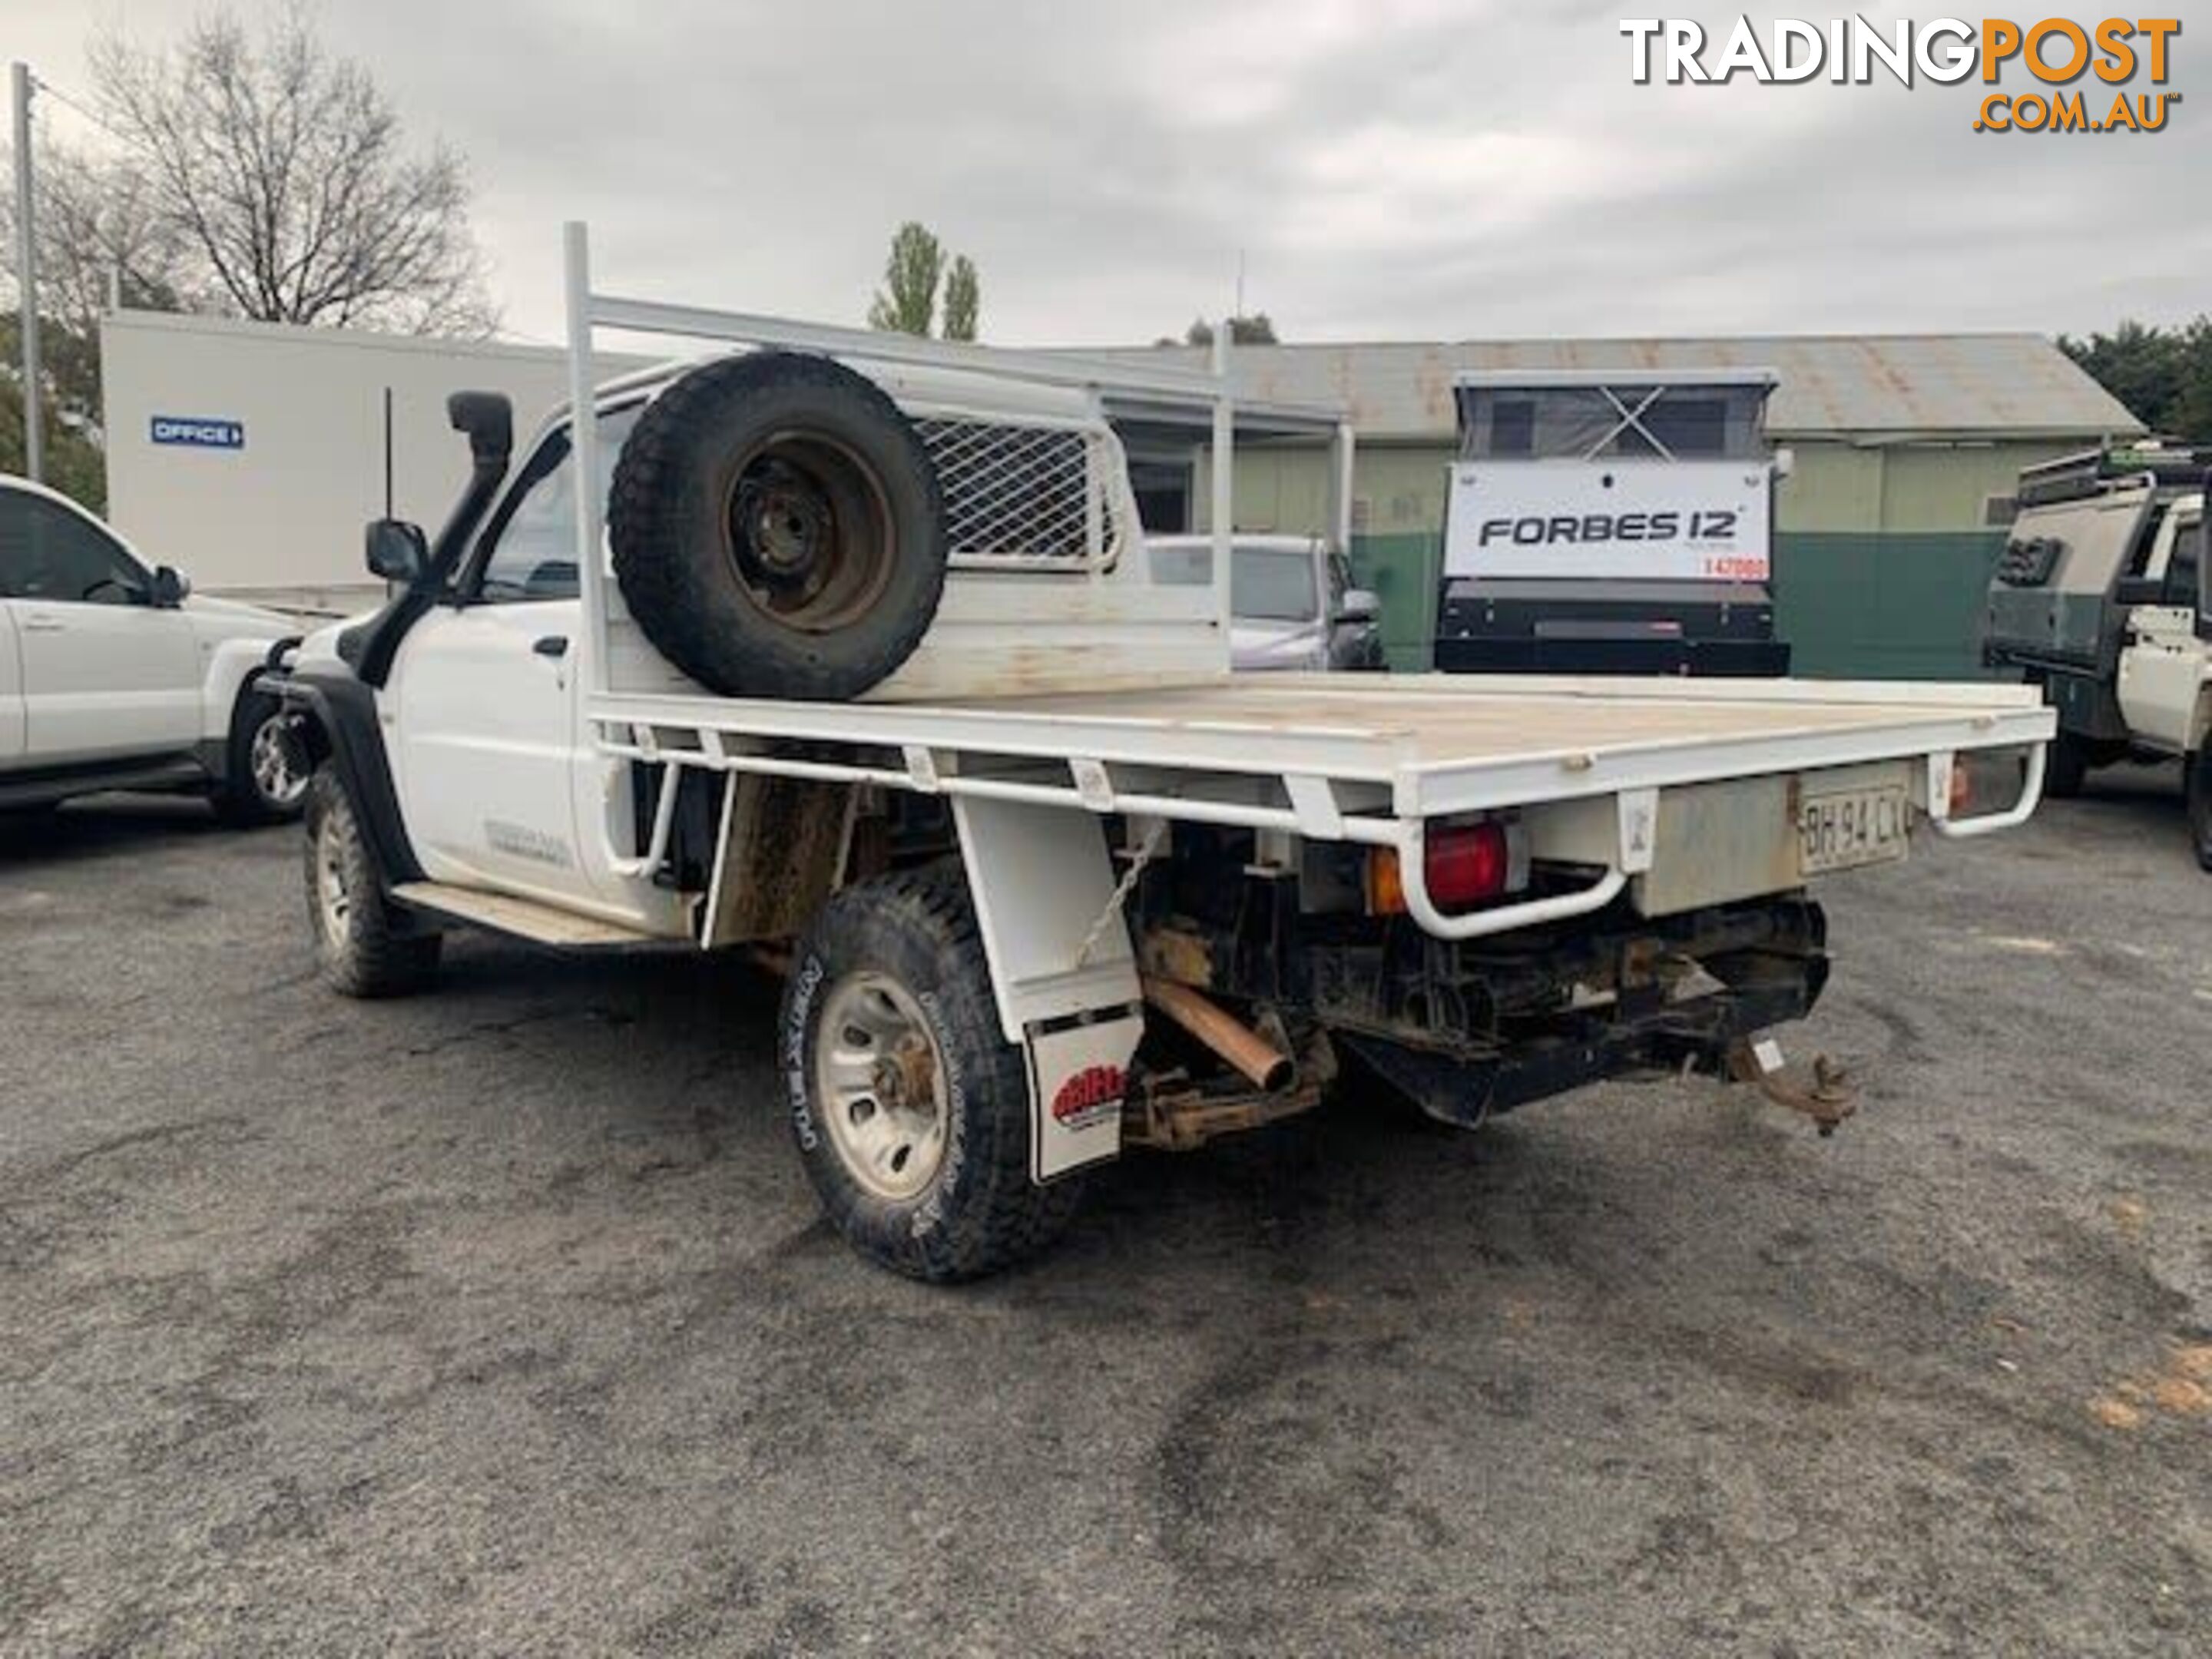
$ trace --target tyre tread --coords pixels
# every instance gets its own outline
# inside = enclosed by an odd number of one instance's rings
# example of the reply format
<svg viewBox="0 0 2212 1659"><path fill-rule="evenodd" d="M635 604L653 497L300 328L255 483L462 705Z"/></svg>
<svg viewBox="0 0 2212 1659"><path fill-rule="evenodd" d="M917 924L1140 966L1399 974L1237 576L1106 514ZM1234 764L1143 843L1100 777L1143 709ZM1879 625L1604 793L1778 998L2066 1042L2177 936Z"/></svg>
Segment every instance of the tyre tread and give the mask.
<svg viewBox="0 0 2212 1659"><path fill-rule="evenodd" d="M440 934L405 932L386 898L349 795L332 764L326 763L313 776L306 799L305 872L311 925L325 981L341 994L362 1000L405 995L421 988L434 974L442 951ZM327 949L322 929L317 863L320 835L326 821L333 822L343 840L354 923L340 949Z"/></svg>
<svg viewBox="0 0 2212 1659"><path fill-rule="evenodd" d="M1077 1176L1040 1187L1030 1179L1029 1084L1020 1049L1006 1042L998 1027L987 958L961 865L957 859L848 888L831 900L801 946L801 959L849 931L863 942L880 929L908 930L929 944L938 970L939 1041L959 1050L970 1116L963 1131L965 1163L976 1172L972 1188L931 1233L884 1224L886 1218L903 1223L908 1212L872 1200L847 1181L825 1136L816 1152L800 1151L832 1221L862 1255L895 1271L933 1283L957 1282L1000 1272L1041 1253L1065 1231L1081 1204L1084 1182ZM805 1052L788 995L782 1018L785 1052Z"/></svg>
<svg viewBox="0 0 2212 1659"><path fill-rule="evenodd" d="M2185 758L2186 817L2194 853L2201 869L2212 873L2212 742Z"/></svg>
<svg viewBox="0 0 2212 1659"><path fill-rule="evenodd" d="M708 561L671 549L670 500L679 489L696 434L730 403L794 386L837 389L903 434L923 489L928 535L941 537L942 502L934 467L896 404L871 382L826 358L783 352L730 357L694 370L675 381L647 406L624 445L613 474L607 525L617 578L630 614L662 655L690 678L724 695L839 701L888 677L910 655L933 618L943 581L942 540L937 543L934 583L918 614L865 655L855 655L848 640L834 662L793 649L736 653L715 623ZM901 556L926 556L920 548Z"/></svg>

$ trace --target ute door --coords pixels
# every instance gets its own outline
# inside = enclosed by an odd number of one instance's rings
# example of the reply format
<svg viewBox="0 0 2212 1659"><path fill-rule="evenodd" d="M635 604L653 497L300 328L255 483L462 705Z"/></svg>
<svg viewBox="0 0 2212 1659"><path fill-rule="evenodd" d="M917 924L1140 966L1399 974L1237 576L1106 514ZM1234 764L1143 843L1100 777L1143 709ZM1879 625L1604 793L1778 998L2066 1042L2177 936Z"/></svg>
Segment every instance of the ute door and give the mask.
<svg viewBox="0 0 2212 1659"><path fill-rule="evenodd" d="M580 845L574 793L580 742L579 657L584 641L574 559L574 471L565 428L550 434L536 447L483 530L451 599L420 619L398 648L386 696L395 715L394 772L410 841L428 874L441 881L592 908L596 852ZM610 470L635 410L601 416L602 457Z"/></svg>
<svg viewBox="0 0 2212 1659"><path fill-rule="evenodd" d="M2172 540L2160 549L2146 576L2160 583L2158 602L2136 606L2129 614L2118 677L2118 696L2130 733L2148 746L2172 755L2187 751L2196 736L2196 715L2211 647L2200 637L2197 623L2200 573L2205 539L2202 501L2178 503L2167 516Z"/></svg>
<svg viewBox="0 0 2212 1659"><path fill-rule="evenodd" d="M30 765L48 766L189 753L202 736L202 651L196 631L181 610L155 604L153 574L94 519L53 493L15 483L0 489L0 579L13 619L13 646L21 696L22 754Z"/></svg>

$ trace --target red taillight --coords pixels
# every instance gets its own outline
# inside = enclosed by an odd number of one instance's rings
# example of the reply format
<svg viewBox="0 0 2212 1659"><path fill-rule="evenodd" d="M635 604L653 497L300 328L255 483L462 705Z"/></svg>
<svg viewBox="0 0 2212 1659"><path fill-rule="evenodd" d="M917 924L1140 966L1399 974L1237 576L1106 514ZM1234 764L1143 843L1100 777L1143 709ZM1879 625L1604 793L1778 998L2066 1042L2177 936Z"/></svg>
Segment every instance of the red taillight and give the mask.
<svg viewBox="0 0 2212 1659"><path fill-rule="evenodd" d="M1496 898L1508 890L1512 866L1511 848L1506 827L1499 822L1488 821L1468 825L1430 829L1425 839L1425 878L1431 901L1441 909L1463 908Z"/></svg>
<svg viewBox="0 0 2212 1659"><path fill-rule="evenodd" d="M1954 818L1964 818L1971 814L1974 805L1975 793L1973 771L1967 754L1954 755L1950 781L1948 805L1949 815Z"/></svg>

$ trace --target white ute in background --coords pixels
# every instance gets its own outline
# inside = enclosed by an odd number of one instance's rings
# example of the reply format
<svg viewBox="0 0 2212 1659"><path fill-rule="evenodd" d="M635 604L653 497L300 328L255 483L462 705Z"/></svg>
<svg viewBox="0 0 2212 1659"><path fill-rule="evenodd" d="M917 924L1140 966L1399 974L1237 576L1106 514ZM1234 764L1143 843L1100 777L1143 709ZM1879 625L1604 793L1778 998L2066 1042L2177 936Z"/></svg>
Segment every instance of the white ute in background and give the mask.
<svg viewBox="0 0 2212 1659"><path fill-rule="evenodd" d="M0 475L0 811L41 809L75 796L113 790L207 793L227 821L249 825L298 815L306 791L304 757L276 699L252 684L276 646L298 635L294 619L251 606L191 596L185 579L167 567L149 564L93 515L57 492L13 475Z"/></svg>

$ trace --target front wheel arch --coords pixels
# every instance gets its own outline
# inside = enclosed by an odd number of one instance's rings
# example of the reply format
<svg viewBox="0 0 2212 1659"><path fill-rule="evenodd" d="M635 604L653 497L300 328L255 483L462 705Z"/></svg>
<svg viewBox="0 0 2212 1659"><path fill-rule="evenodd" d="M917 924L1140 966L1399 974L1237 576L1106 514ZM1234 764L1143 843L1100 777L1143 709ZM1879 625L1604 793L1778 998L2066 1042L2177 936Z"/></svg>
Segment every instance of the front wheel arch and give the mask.
<svg viewBox="0 0 2212 1659"><path fill-rule="evenodd" d="M222 775L214 797L218 813L228 823L246 827L296 820L304 811L309 787L318 760L297 731L297 719L283 699L261 689L255 677L243 682L234 699L223 744Z"/></svg>

